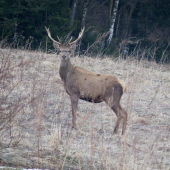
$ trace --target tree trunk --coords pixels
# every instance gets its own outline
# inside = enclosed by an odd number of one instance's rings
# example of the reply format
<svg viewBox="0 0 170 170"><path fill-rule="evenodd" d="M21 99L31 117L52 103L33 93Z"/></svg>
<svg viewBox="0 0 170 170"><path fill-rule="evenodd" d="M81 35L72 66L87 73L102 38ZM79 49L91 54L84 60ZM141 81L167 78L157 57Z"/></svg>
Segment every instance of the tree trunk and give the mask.
<svg viewBox="0 0 170 170"><path fill-rule="evenodd" d="M83 14L81 27L83 27L81 28L85 27L85 22L88 8L88 6L90 2L90 0L84 0L83 9ZM82 39L80 39L78 50L78 55L80 55L80 48Z"/></svg>
<svg viewBox="0 0 170 170"><path fill-rule="evenodd" d="M109 45L111 41L114 33L114 27L116 19L117 12L119 3L119 0L115 0L114 7L113 7L112 6L113 6L112 3L114 1L111 0L111 4L111 8L112 8L114 9L113 10L111 9L112 12L111 18L110 21L110 34L108 39L108 43Z"/></svg>
<svg viewBox="0 0 170 170"><path fill-rule="evenodd" d="M73 26L73 22L75 17L75 13L77 5L77 0L73 0L72 9L71 13L70 26L71 28Z"/></svg>
<svg viewBox="0 0 170 170"><path fill-rule="evenodd" d="M71 28L73 26L73 22L75 17L75 15L77 4L77 0L73 0L72 5L71 11L71 15L69 27ZM71 37L72 31L72 29L68 34L65 40L65 44L64 42L65 46L69 41Z"/></svg>
<svg viewBox="0 0 170 170"><path fill-rule="evenodd" d="M128 38L130 26L130 22L132 15L132 14L134 10L138 0L132 0L130 4L130 11L129 16L127 22L127 27L126 38Z"/></svg>
<svg viewBox="0 0 170 170"><path fill-rule="evenodd" d="M83 13L82 24L82 28L85 27L85 21L88 7L90 1L89 0L85 0L84 2L83 9Z"/></svg>

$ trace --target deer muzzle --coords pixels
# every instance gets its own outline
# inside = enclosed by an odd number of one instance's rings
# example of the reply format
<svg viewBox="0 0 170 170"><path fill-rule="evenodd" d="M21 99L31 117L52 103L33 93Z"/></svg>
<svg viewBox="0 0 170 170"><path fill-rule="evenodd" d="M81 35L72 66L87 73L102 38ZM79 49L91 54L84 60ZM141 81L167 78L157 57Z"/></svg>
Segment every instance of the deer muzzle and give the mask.
<svg viewBox="0 0 170 170"><path fill-rule="evenodd" d="M65 59L66 59L66 55L63 55L62 58Z"/></svg>

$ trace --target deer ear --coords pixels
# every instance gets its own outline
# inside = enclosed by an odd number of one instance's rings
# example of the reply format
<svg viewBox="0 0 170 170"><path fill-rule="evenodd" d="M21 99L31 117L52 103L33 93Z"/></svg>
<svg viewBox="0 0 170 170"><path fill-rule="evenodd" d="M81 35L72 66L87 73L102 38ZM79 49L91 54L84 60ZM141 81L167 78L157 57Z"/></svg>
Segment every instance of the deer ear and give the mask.
<svg viewBox="0 0 170 170"><path fill-rule="evenodd" d="M53 45L56 50L60 50L60 45L57 43L53 41Z"/></svg>
<svg viewBox="0 0 170 170"><path fill-rule="evenodd" d="M70 51L74 51L76 48L76 43L73 44L69 46Z"/></svg>

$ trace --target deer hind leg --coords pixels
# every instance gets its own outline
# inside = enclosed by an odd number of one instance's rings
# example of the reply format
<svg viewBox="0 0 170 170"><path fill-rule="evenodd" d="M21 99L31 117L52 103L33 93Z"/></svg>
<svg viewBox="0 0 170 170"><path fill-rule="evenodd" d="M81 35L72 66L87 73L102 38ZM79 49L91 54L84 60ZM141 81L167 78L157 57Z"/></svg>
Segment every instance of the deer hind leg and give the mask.
<svg viewBox="0 0 170 170"><path fill-rule="evenodd" d="M71 95L70 97L71 101L72 111L72 128L76 129L76 115L78 107L78 96L76 95Z"/></svg>
<svg viewBox="0 0 170 170"><path fill-rule="evenodd" d="M123 120L123 122L122 135L125 133L127 121L127 114L125 110L121 108L120 104L116 105L114 105L111 107L112 109L115 113L117 117L117 120L114 131L113 133L116 134L118 130L120 123L121 120Z"/></svg>
<svg viewBox="0 0 170 170"><path fill-rule="evenodd" d="M127 112L122 108L121 107L122 111L123 113L124 111L123 118L123 124L122 135L125 134L127 122Z"/></svg>
<svg viewBox="0 0 170 170"><path fill-rule="evenodd" d="M116 113L117 119L117 120L114 131L113 133L116 134L118 130L120 123L120 122L123 118L123 122L122 135L125 133L127 121L127 112L123 109L121 108L120 104L116 105L117 106L114 105L111 107L114 112Z"/></svg>
<svg viewBox="0 0 170 170"><path fill-rule="evenodd" d="M113 97L112 100L108 100L112 102L107 102L107 103L110 107L115 113L117 117L117 119L115 127L113 133L116 134L118 130L121 120L123 120L123 122L122 135L125 133L127 121L127 112L121 107L119 102L121 101L113 101Z"/></svg>

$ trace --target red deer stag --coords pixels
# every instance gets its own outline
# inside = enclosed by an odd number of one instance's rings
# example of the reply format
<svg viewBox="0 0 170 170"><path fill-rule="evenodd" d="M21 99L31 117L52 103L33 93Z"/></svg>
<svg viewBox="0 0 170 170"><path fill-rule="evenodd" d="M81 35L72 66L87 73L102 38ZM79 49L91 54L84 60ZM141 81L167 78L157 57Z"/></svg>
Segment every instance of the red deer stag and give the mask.
<svg viewBox="0 0 170 170"><path fill-rule="evenodd" d="M114 134L117 133L119 126L121 120L123 120L123 125L122 134L124 134L126 129L127 119L127 112L121 107L120 102L121 96L126 92L127 88L126 84L116 77L111 75L98 74L91 72L79 67L73 66L70 60L70 51L75 47L78 40L80 40L83 34L84 30L84 27L80 32L78 37L75 41L71 42L71 38L67 45L64 45L60 42L54 40L51 36L50 30L45 27L49 38L53 41L53 45L55 49L56 48L60 51L61 61L59 72L61 78L64 84L64 87L66 91L70 96L72 109L72 127L76 129L76 114L78 107L78 99L81 99L89 102L98 103L105 101L115 113L117 117L117 121L114 130Z"/></svg>

